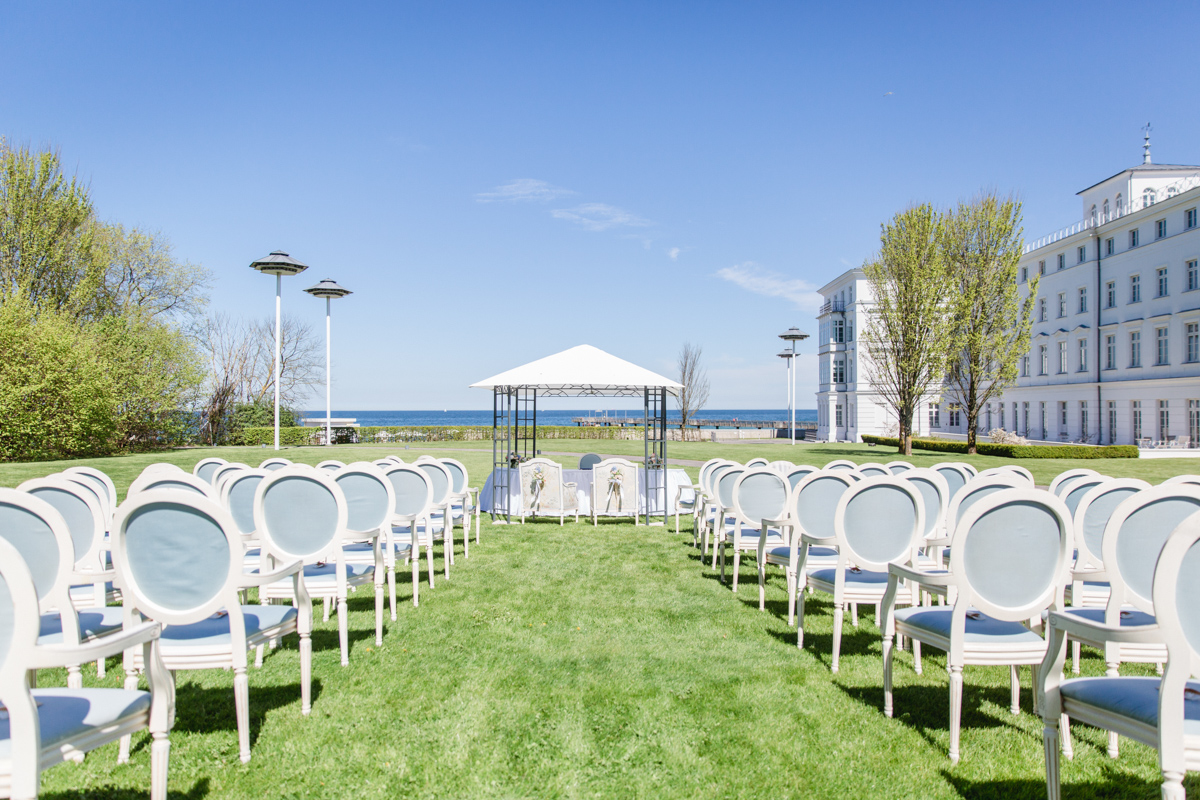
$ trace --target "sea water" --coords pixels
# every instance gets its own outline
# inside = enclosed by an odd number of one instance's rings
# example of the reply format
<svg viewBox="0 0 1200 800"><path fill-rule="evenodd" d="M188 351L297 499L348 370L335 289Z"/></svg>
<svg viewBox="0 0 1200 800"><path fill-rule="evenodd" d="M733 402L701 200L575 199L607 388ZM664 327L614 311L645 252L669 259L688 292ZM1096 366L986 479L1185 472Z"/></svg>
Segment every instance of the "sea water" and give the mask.
<svg viewBox="0 0 1200 800"><path fill-rule="evenodd" d="M491 426L493 422L492 410L335 410L331 413L334 419L353 418L362 427L445 426ZM539 425L573 426L575 418L608 417L640 419L643 412L626 409L605 412L601 409L538 408L537 417ZM788 421L788 409L707 409L691 416L695 419L761 421ZM817 422L817 409L796 409L796 422ZM324 419L325 415L322 411L306 411L306 416L311 419ZM669 410L668 419L678 420L680 416L678 410Z"/></svg>

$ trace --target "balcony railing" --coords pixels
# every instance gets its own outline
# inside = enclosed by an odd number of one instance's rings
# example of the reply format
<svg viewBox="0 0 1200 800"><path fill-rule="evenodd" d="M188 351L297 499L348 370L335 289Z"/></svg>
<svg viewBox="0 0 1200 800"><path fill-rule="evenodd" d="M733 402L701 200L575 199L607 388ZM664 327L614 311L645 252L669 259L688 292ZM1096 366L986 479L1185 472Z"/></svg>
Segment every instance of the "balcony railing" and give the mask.
<svg viewBox="0 0 1200 800"><path fill-rule="evenodd" d="M845 312L845 301L839 300L827 300L821 308L820 313L821 315L832 312Z"/></svg>

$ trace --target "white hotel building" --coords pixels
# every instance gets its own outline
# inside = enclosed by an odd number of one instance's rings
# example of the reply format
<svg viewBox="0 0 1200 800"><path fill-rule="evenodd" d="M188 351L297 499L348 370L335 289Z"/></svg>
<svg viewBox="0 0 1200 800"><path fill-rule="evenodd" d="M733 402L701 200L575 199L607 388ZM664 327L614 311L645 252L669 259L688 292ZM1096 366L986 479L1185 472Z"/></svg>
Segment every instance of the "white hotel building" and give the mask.
<svg viewBox="0 0 1200 800"><path fill-rule="evenodd" d="M980 431L1003 428L1035 440L1128 444L1166 442L1197 447L1200 441L1200 167L1151 164L1148 140L1144 162L1081 191L1083 221L1028 245L1018 268L1023 296L1031 276L1040 275L1029 349L1021 362L1018 383L989 404L980 414ZM869 384L855 335L871 305L870 287L861 269L847 271L820 290L825 302L819 315L818 441L859 441L862 434L882 434L895 423L894 416ZM915 434L952 436L965 434L965 414L932 396L914 419Z"/></svg>

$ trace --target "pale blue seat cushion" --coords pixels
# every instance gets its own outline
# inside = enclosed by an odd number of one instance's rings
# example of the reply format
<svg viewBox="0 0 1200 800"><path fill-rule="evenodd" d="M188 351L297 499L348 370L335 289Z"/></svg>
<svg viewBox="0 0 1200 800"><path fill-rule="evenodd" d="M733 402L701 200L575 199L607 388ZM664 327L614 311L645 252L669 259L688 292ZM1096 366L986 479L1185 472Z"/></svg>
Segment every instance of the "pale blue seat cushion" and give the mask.
<svg viewBox="0 0 1200 800"><path fill-rule="evenodd" d="M151 704L150 692L107 688L87 689L50 688L33 690L32 695L39 704L38 713L43 751L99 727L104 727L146 714ZM0 718L0 760L11 760L11 739L8 714Z"/></svg>
<svg viewBox="0 0 1200 800"><path fill-rule="evenodd" d="M81 640L87 640L122 628L123 622L122 608L118 606L86 609L78 611ZM61 618L58 613L49 613L41 616L38 645L54 645L63 643Z"/></svg>
<svg viewBox="0 0 1200 800"><path fill-rule="evenodd" d="M1063 697L1085 705L1120 715L1152 727L1157 727L1160 678L1155 677L1097 677L1068 680L1062 684L1060 690ZM1200 697L1191 700L1185 693L1184 710L1184 736L1200 736ZM1186 687L1200 696L1200 682L1190 680Z"/></svg>
<svg viewBox="0 0 1200 800"><path fill-rule="evenodd" d="M70 598L74 602L78 602L85 599L90 601L94 596L94 584L82 584L78 585L72 585L69 589ZM107 596L113 596L115 592L114 585L111 581L104 582L104 590Z"/></svg>
<svg viewBox="0 0 1200 800"><path fill-rule="evenodd" d="M1027 628L1019 622L998 620L981 614L979 619L974 619L968 616L965 622L965 641L972 643L985 643L1023 645L1036 645L1044 642L1041 636ZM946 638L950 636L951 619L953 611L951 607L912 607L895 611L895 619L921 631L928 631L933 634Z"/></svg>
<svg viewBox="0 0 1200 800"><path fill-rule="evenodd" d="M193 623L181 625L168 625L162 630L161 641L165 649L176 646L213 647L230 644L230 623L228 614L221 614ZM297 618L297 611L294 607L279 605L248 605L242 607L247 637L250 638L292 622Z"/></svg>
<svg viewBox="0 0 1200 800"><path fill-rule="evenodd" d="M306 588L312 593L319 592L323 594L334 590L336 586L336 565L332 563L327 563L323 565L309 565L304 567L304 579ZM345 568L347 585L354 585L362 582L374 573L374 565L362 563L346 563ZM290 593L292 589L292 580L290 576L284 579L271 584L271 588L275 590Z"/></svg>
<svg viewBox="0 0 1200 800"><path fill-rule="evenodd" d="M845 584L847 588L882 592L886 590L888 579L888 573L884 572L863 571L857 572L845 569ZM833 585L836 578L836 568L823 568L809 572L810 579Z"/></svg>
<svg viewBox="0 0 1200 800"><path fill-rule="evenodd" d="M1120 626L1143 626L1156 624L1155 616L1136 609L1123 609L1121 613ZM1094 623L1105 624L1105 608L1065 608L1064 612Z"/></svg>

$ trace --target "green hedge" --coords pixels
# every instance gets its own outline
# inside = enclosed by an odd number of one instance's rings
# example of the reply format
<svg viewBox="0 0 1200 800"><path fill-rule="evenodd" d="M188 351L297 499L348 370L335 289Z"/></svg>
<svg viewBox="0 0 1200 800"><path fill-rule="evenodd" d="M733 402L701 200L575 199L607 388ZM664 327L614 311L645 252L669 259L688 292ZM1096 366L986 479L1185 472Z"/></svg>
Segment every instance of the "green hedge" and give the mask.
<svg viewBox="0 0 1200 800"><path fill-rule="evenodd" d="M386 432L394 442L423 441L491 441L493 429L489 426L464 426L456 427L434 426L364 426L359 428L333 428L335 443L348 443L353 440L349 434L356 433L358 443L386 443L387 437L379 437L380 433ZM610 427L538 426L537 431L538 440L569 439L618 440L643 440L643 427ZM280 427L280 444L292 446L315 445L323 432L323 427ZM251 446L274 443L274 427L246 427L235 433L235 444Z"/></svg>
<svg viewBox="0 0 1200 800"><path fill-rule="evenodd" d="M1013 458L1097 459L1106 458L1139 458L1138 447L1131 445L1099 446L1073 445L1018 445L977 442L977 454ZM967 453L967 443L952 440L912 438L913 449L952 453ZM862 435L863 442L899 447L899 438Z"/></svg>

